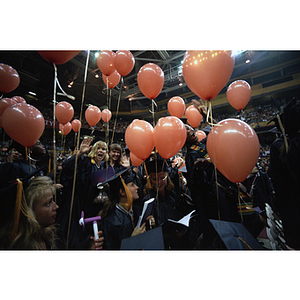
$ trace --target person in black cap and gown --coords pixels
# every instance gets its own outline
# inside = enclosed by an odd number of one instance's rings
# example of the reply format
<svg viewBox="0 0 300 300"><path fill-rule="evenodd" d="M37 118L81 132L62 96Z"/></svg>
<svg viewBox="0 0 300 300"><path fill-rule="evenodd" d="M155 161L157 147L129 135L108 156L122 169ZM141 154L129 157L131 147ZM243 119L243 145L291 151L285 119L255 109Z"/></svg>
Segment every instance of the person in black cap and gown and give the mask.
<svg viewBox="0 0 300 300"><path fill-rule="evenodd" d="M116 250L120 249L122 239L123 239L140 234L146 231L146 223L142 224L138 229L136 226L141 212L141 208L134 206L134 201L139 198L138 192L138 188L135 184L127 168L121 172L117 174L107 181L110 187L109 198L105 203L103 209L98 213L102 218L100 221L100 229L103 233L104 240L103 249ZM147 219L153 221L153 216L150 215Z"/></svg>

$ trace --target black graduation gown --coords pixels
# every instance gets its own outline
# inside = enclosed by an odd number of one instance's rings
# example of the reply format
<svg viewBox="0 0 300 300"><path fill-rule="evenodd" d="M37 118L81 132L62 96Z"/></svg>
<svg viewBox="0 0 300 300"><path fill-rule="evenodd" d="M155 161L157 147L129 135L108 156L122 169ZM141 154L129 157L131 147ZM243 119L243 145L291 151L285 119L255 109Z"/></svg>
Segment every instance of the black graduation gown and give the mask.
<svg viewBox="0 0 300 300"><path fill-rule="evenodd" d="M100 220L100 224L99 228L102 230L104 239L103 249L114 250L120 250L121 243L122 239L129 238L131 235L134 229L137 224L140 213L140 208L133 206L133 221L129 215L115 207L113 209L106 217Z"/></svg>
<svg viewBox="0 0 300 300"><path fill-rule="evenodd" d="M270 154L270 176L274 187L276 200L275 203L275 212L277 212L282 221L285 239L288 245L293 248L299 250L300 248L300 216L299 218L300 210L300 171L299 173L300 165L299 157L300 155L300 136L299 134L291 140L288 153L283 161L281 161L280 154L280 149L283 144L283 138L279 138L271 145Z"/></svg>
<svg viewBox="0 0 300 300"><path fill-rule="evenodd" d="M179 199L180 195L175 195L177 194L173 191L166 190L165 195L165 197L158 193L158 199L155 200L152 211L152 215L154 216L156 224L156 226L158 226L170 219L177 221L184 216L183 212L180 208L180 204ZM143 199L143 203L151 198L155 198L156 196L156 192L152 189Z"/></svg>
<svg viewBox="0 0 300 300"><path fill-rule="evenodd" d="M83 155L78 160L76 178L76 182L73 205L70 231L69 238L68 249L82 249L82 243L79 238L82 233L82 228L79 224L79 220L81 217L81 212L84 211L84 218L97 216L103 204L93 203L93 201L100 191L97 188L92 186L89 175L98 170L89 157ZM61 226L65 241L67 241L67 236L70 210L73 184L75 161L76 156L74 155L65 161L64 160L61 176L61 183L64 187L62 192L61 201L57 216L57 221ZM102 161L99 169L104 169L106 164Z"/></svg>

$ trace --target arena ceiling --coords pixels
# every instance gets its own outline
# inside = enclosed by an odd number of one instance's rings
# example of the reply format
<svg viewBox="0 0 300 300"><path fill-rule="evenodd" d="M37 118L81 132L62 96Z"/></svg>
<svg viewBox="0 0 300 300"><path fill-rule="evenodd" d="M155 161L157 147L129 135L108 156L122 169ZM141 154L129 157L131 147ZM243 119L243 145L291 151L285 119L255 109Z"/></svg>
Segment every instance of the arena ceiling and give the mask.
<svg viewBox="0 0 300 300"><path fill-rule="evenodd" d="M128 120L139 117L139 118L150 119L151 100L147 99L140 91L137 82L137 73L144 64L151 62L157 64L164 72L164 85L160 94L155 100L157 104L157 116L168 115L166 104L169 99L174 96L181 96L188 104L195 96L185 84L181 70L181 66L185 50L131 50L135 60L135 65L131 73L123 78L124 83L122 88L121 82L112 90L108 90L102 79L102 75L97 65L96 58L100 50L90 50L89 55L87 80L84 101L85 109L89 104L98 106L101 110L107 107L109 98L111 97L111 110L114 114L117 108L117 103L120 96L119 117ZM220 109L228 109L229 105L226 100L226 90L230 83L238 79L246 80L252 86L252 93L251 100L287 95L299 96L300 78L300 51L248 51L237 52L234 70L230 79L218 96L213 106ZM49 63L36 51L21 51L0 51L0 63L5 63L16 69L20 76L20 84L17 89L8 94L4 94L3 97L21 96L29 103L37 107L41 106L52 105L54 82L54 71L53 64ZM69 62L62 65L57 65L57 72L58 80L63 91L71 96L72 100L63 95L61 90L57 87L57 101L68 101L74 106L75 113L79 114L83 92L84 75L88 51L82 51ZM67 86L73 82L70 88Z"/></svg>

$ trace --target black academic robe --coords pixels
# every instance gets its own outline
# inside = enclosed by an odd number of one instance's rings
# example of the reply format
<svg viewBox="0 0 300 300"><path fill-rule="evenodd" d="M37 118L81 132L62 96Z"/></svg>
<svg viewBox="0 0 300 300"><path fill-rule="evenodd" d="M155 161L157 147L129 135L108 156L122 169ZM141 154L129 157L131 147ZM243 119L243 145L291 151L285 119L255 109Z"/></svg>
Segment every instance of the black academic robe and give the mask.
<svg viewBox="0 0 300 300"><path fill-rule="evenodd" d="M99 169L98 169L88 156L83 155L78 159L74 197L72 210L72 214L69 238L68 245L68 249L82 249L82 244L79 238L82 233L82 228L79 224L79 220L81 217L81 212L84 211L84 217L87 218L96 216L102 208L102 203L93 203L94 198L99 194L99 190L91 184L90 175L100 169L104 169L106 165L105 162L101 162ZM61 183L64 187L62 192L61 201L57 216L57 221L61 226L66 243L67 241L67 237L72 194L75 162L75 154L71 157L64 161L61 176Z"/></svg>
<svg viewBox="0 0 300 300"><path fill-rule="evenodd" d="M300 136L299 134L290 141L289 151L282 162L280 154L280 150L284 142L282 138L277 139L271 146L270 153L270 176L274 187L276 199L274 203L276 213L278 214L282 221L284 233L284 238L289 246L298 250L300 249L300 187L299 183L300 181L300 162L299 158L300 154Z"/></svg>
<svg viewBox="0 0 300 300"><path fill-rule="evenodd" d="M104 239L103 249L112 250L120 250L121 244L122 239L129 238L137 224L139 216L141 211L138 207L133 206L133 221L129 215L116 207L114 207L110 213L104 218L100 220L99 230L102 230Z"/></svg>
<svg viewBox="0 0 300 300"><path fill-rule="evenodd" d="M151 213L154 217L155 218L156 226L158 226L164 223L169 219L171 219L177 221L184 216L184 213L182 209L181 211L180 204L180 195L178 195L173 191L166 190L165 193L165 197L158 193L158 199L156 199L153 205L152 211ZM152 189L143 199L143 203L151 198L156 198L156 192Z"/></svg>

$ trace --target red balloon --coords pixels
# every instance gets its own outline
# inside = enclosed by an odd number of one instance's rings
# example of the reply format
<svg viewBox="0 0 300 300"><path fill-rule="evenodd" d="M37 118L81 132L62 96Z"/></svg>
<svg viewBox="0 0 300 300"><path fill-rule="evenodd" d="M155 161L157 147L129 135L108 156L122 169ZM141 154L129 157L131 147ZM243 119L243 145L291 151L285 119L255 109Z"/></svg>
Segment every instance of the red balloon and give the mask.
<svg viewBox="0 0 300 300"><path fill-rule="evenodd" d="M59 102L55 107L55 116L58 121L63 125L67 123L72 119L74 115L74 111L73 107L70 103L63 101L61 102Z"/></svg>
<svg viewBox="0 0 300 300"><path fill-rule="evenodd" d="M63 125L67 123L72 119L74 115L74 111L73 107L70 103L63 101L61 102L59 102L55 107L55 115L58 121L63 124Z"/></svg>
<svg viewBox="0 0 300 300"><path fill-rule="evenodd" d="M163 87L164 81L164 74L161 68L157 65L152 63L148 63L141 67L138 73L137 78L138 85L141 91L147 98L151 99L155 99L160 93Z"/></svg>
<svg viewBox="0 0 300 300"><path fill-rule="evenodd" d="M85 118L88 124L92 127L94 126L100 121L101 117L101 110L96 106L90 106L86 109L85 114Z"/></svg>
<svg viewBox="0 0 300 300"><path fill-rule="evenodd" d="M200 141L204 139L205 137L206 139L206 133L205 132L201 130L197 130L196 132L197 138L198 136L198 141Z"/></svg>
<svg viewBox="0 0 300 300"><path fill-rule="evenodd" d="M143 160L134 155L131 151L130 153L130 158L132 165L134 165L136 167L140 166L143 162Z"/></svg>
<svg viewBox="0 0 300 300"><path fill-rule="evenodd" d="M73 131L76 132L78 132L81 127L81 123L78 119L74 119L71 123Z"/></svg>
<svg viewBox="0 0 300 300"><path fill-rule="evenodd" d="M115 87L119 82L121 77L119 73L115 70L113 73L108 76L107 76L103 74L102 75L103 82L107 85L106 86L111 89Z"/></svg>
<svg viewBox="0 0 300 300"><path fill-rule="evenodd" d="M104 50L100 52L97 58L97 65L100 70L104 75L108 76L112 74L115 70L114 61L114 59L116 55L113 51L108 50Z"/></svg>
<svg viewBox="0 0 300 300"><path fill-rule="evenodd" d="M10 98L2 98L0 101L0 116L2 116L3 112L9 107L17 103L16 101Z"/></svg>
<svg viewBox="0 0 300 300"><path fill-rule="evenodd" d="M8 65L1 63L0 64L0 91L3 93L8 93L14 90L19 86L20 80L18 72L15 69Z"/></svg>
<svg viewBox="0 0 300 300"><path fill-rule="evenodd" d="M165 159L171 158L173 156L182 148L185 143L186 139L186 131L184 123L178 118L173 116L168 117L164 117L159 119L154 129L153 136L154 144L157 150L161 156Z"/></svg>
<svg viewBox="0 0 300 300"><path fill-rule="evenodd" d="M65 136L70 133L71 129L72 131L72 126L70 122L69 122L64 125L62 125L61 131L64 136Z"/></svg>
<svg viewBox="0 0 300 300"><path fill-rule="evenodd" d="M10 99L17 101L15 102L17 103L21 103L26 104L27 103L25 99L19 96L15 96Z"/></svg>
<svg viewBox="0 0 300 300"><path fill-rule="evenodd" d="M173 116L180 118L184 115L185 111L185 104L184 100L180 97L178 96L174 96L176 97L172 97L168 102L168 107L169 113Z"/></svg>
<svg viewBox="0 0 300 300"><path fill-rule="evenodd" d="M102 115L102 119L105 123L108 122L111 118L112 114L110 110L106 109L104 109L101 114L102 114L101 117Z"/></svg>
<svg viewBox="0 0 300 300"><path fill-rule="evenodd" d="M191 90L193 92L203 100L211 100L216 97L229 80L233 70L235 60L233 55L232 57L232 51L227 51L212 50L208 51L186 51L185 58L182 67L183 76L186 83Z"/></svg>
<svg viewBox="0 0 300 300"><path fill-rule="evenodd" d="M153 135L153 128L151 124L146 121L142 120L135 119L131 123L127 128L125 132L125 141L127 146L132 153L140 159L145 159L149 157L151 153L154 148Z"/></svg>
<svg viewBox="0 0 300 300"><path fill-rule="evenodd" d="M43 51L38 51L38 52L43 58L49 62L54 63L58 65L63 64L67 62L73 58L82 51L64 51L66 50L58 51L47 51L41 50Z"/></svg>
<svg viewBox="0 0 300 300"><path fill-rule="evenodd" d="M116 55L114 59L114 64L115 68L120 75L124 77L125 76L129 74L132 70L134 66L135 62L135 61L134 57L130 51L124 50L120 50L116 52Z"/></svg>
<svg viewBox="0 0 300 300"><path fill-rule="evenodd" d="M17 104L7 108L4 112L2 116L2 124L5 131L11 138L26 147L30 147L34 145L43 133L45 126L45 121L43 116L38 109L28 104Z"/></svg>
<svg viewBox="0 0 300 300"><path fill-rule="evenodd" d="M216 125L213 128L208 135L207 140L207 150L212 162L223 175L232 182L237 183L244 181L251 172L258 160L260 148L258 137L254 130L246 123L237 119L226 119L221 121Z"/></svg>
<svg viewBox="0 0 300 300"><path fill-rule="evenodd" d="M190 105L186 110L185 115L187 119L187 122L194 128L198 127L201 122L203 117L197 108L193 105Z"/></svg>
<svg viewBox="0 0 300 300"><path fill-rule="evenodd" d="M251 86L246 81L242 80L239 80L232 82L229 86L227 90L227 97L228 101L232 107L233 107L237 110L241 110L245 108L249 101L251 97Z"/></svg>

